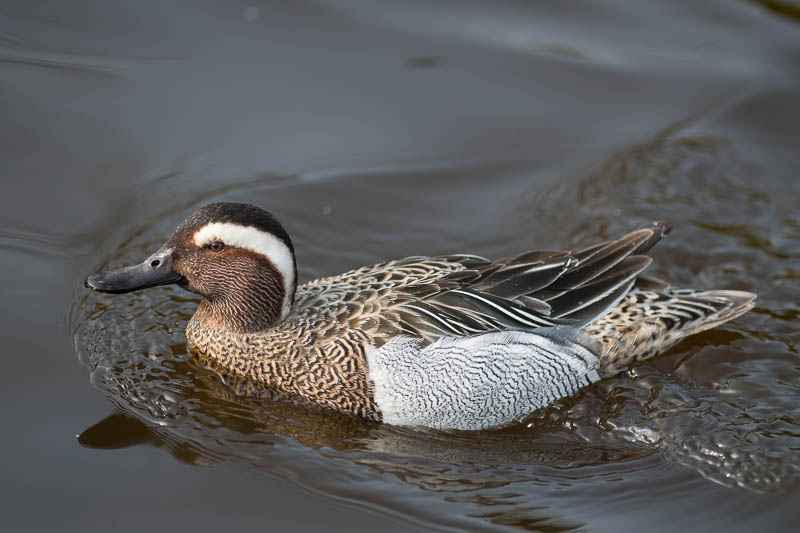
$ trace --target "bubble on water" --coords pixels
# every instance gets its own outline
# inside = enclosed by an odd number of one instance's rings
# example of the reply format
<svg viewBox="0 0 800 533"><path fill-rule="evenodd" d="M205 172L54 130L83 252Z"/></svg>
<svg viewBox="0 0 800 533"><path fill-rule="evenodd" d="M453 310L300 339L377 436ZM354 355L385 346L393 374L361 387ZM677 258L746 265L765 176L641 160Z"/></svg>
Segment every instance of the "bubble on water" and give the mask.
<svg viewBox="0 0 800 533"><path fill-rule="evenodd" d="M251 23L258 21L261 17L261 12L260 8L253 6L249 6L243 10L242 15L243 21Z"/></svg>

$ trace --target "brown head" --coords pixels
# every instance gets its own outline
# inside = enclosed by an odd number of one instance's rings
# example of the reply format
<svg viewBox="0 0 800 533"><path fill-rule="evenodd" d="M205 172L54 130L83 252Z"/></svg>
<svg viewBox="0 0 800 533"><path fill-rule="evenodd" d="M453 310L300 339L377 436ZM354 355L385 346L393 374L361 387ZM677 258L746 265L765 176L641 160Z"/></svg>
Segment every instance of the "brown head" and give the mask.
<svg viewBox="0 0 800 533"><path fill-rule="evenodd" d="M292 243L287 233L273 215L253 205L234 203L215 203L204 206L187 217L163 246L140 264L90 276L86 280L86 287L103 292L124 293L159 285L174 284L204 297L196 317L213 327L244 333L261 331L286 317L290 313L297 284L296 265Z"/></svg>

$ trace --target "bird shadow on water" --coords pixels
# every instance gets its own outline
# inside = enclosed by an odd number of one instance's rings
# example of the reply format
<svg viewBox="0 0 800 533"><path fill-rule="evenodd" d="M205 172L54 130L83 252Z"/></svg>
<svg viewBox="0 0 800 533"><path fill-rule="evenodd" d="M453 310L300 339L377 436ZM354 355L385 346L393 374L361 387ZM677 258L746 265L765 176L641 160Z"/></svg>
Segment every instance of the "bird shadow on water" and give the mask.
<svg viewBox="0 0 800 533"><path fill-rule="evenodd" d="M366 428L361 424L338 420L339 424L330 423L339 417L330 415L308 416L281 418L272 413L269 427L259 428L279 435L296 437L298 443L316 450L335 462L345 460L379 475L391 474L402 481L425 490L445 494L444 502L466 505L472 509L467 515L493 524L518 527L525 530L570 531L581 529L585 524L564 518L544 505L532 506L512 488L503 489L516 482L530 482L537 479L520 473L501 475L503 467L491 462L501 458L505 460L515 459L530 464L546 464L554 468L571 468L567 464L607 464L614 461L628 461L637 457L628 450L599 447L565 448L563 443L542 443L514 452L513 445L506 451L496 449L497 439L483 440L478 435L472 442L481 446L470 446L464 443L453 448L452 443L438 442L436 437L394 435L378 427ZM236 465L235 451L230 450L233 441L227 443L231 454L224 456L212 453L195 442L164 435L159 429L125 413L116 412L82 432L77 438L82 446L97 449L118 449L141 445L148 445L168 451L176 460L195 466ZM353 493L351 488L331 487L331 493L335 498L340 490L348 500L370 501L393 512L402 514L414 512L389 502L374 502L375 495ZM440 463L415 457L410 461L406 454L418 454L437 457L437 461L471 460L488 463ZM249 468L261 473L267 473L268 464L258 466L250 462ZM269 453L266 439L257 453L263 456ZM323 423L309 428L313 420Z"/></svg>
<svg viewBox="0 0 800 533"><path fill-rule="evenodd" d="M584 476L608 476L644 466L634 464L654 454L652 450L641 446L590 444L574 438L568 443L548 429L532 432L525 427L470 433L407 430L359 420L348 416L311 410L286 403L258 401L236 396L226 385L191 362L185 361L175 365L175 372L195 373L191 413L163 408L162 412L173 411L155 424L150 415L144 417L122 408L82 432L77 439L83 447L99 449L120 449L143 444L167 451L177 460L195 466L224 466L265 475L286 477L304 487L338 499L369 503L399 515L420 515L420 509L402 503L402 495L389 490L380 494L372 493L370 478L392 476L405 484L442 496L441 501L467 508L466 516L501 526L512 526L526 530L573 531L585 525L565 518L545 505L531 505L530 490L516 485L547 487L553 484L568 485ZM438 522L439 509L430 518L431 523ZM359 480L363 481L363 490L357 487Z"/></svg>

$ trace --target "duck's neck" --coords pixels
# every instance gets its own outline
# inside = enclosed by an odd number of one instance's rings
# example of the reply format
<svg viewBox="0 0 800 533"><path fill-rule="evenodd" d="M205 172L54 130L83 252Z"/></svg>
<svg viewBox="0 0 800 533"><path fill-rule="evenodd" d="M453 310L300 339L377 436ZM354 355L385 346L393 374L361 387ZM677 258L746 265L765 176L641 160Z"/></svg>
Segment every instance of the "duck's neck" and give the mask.
<svg viewBox="0 0 800 533"><path fill-rule="evenodd" d="M192 320L198 322L211 329L243 334L254 333L264 331L285 318L291 312L296 284L289 285L290 294L286 295L286 285L280 277L273 272L264 272L262 276L249 277L247 282L228 287L224 295L204 298L200 304Z"/></svg>

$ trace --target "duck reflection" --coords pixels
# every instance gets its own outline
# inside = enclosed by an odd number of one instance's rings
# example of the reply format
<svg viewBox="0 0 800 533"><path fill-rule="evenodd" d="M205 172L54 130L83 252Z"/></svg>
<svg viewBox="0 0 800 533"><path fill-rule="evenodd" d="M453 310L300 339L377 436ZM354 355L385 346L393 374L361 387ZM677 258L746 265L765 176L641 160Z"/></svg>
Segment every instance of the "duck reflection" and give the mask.
<svg viewBox="0 0 800 533"><path fill-rule="evenodd" d="M224 465L268 473L310 454L327 466L328 472L317 470L312 476L336 478L334 470L341 463L364 467L374 474L392 476L424 490L442 494L446 501L479 509L469 515L487 522L531 530L570 531L583 526L549 512L547 506L531 505L530 496L519 496L531 490L514 491L511 487L518 483L564 483L581 476L582 469L602 466L604 470L614 470L616 465L654 454L651 448L630 445L590 444L550 421L554 413L537 413L530 422L499 430L474 432L417 431L370 422L345 415L314 410L304 406L239 396L215 375L188 359L173 362L167 376L158 376L172 385L171 392L148 397L149 404L178 403L178 409L159 406L122 408L79 434L79 443L87 448L118 449L144 444L166 450L183 463L201 466ZM169 413L156 420L151 413Z"/></svg>

